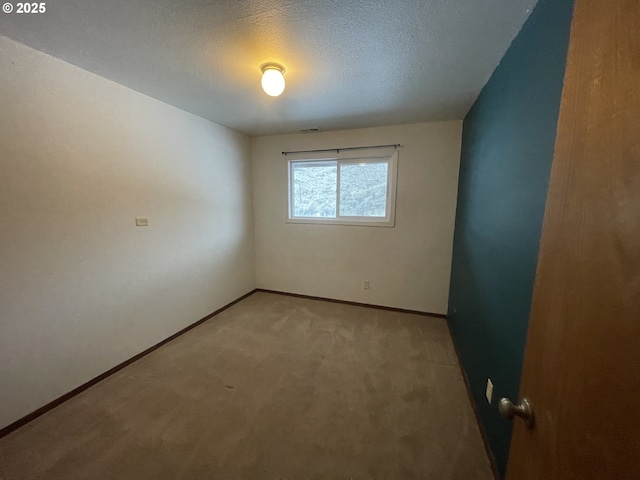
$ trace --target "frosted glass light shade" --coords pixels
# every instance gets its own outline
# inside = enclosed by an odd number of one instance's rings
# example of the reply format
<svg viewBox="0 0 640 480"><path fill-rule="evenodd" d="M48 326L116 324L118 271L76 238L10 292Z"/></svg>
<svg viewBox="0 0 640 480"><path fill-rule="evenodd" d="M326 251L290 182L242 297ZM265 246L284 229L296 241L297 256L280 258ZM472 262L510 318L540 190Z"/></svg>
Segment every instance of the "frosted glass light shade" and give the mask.
<svg viewBox="0 0 640 480"><path fill-rule="evenodd" d="M275 65L266 65L262 67L263 73L261 82L263 90L270 96L279 96L285 90L285 81L283 75L284 70L282 67Z"/></svg>

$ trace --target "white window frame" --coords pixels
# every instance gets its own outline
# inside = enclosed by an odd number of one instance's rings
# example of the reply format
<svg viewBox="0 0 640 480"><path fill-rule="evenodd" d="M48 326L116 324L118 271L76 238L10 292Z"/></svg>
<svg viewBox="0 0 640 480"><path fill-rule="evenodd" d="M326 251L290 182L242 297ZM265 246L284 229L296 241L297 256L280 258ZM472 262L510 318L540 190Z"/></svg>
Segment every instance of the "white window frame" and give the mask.
<svg viewBox="0 0 640 480"><path fill-rule="evenodd" d="M355 226L395 227L396 193L398 158L398 151L391 153L353 156L354 155L338 155L329 157L295 158L288 160L287 167L288 172L287 193L287 211L286 222L298 224L348 225ZM347 164L362 163L364 162L378 163L383 162L388 163L387 184L386 215L381 217L340 216L340 164ZM302 163L305 162L336 162L337 166L336 187L336 217L293 217L293 190L292 185L294 164Z"/></svg>

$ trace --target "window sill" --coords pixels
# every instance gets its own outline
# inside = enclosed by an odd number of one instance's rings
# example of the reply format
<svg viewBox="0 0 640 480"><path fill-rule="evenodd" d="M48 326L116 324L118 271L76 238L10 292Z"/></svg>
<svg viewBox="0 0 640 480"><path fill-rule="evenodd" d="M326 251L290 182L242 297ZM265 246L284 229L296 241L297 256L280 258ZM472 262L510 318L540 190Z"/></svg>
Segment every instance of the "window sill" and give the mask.
<svg viewBox="0 0 640 480"><path fill-rule="evenodd" d="M360 220L347 218L340 219L318 218L287 218L284 223L295 224L305 224L328 225L351 226L378 227L395 228L395 220L390 220L372 221L368 219L364 220Z"/></svg>

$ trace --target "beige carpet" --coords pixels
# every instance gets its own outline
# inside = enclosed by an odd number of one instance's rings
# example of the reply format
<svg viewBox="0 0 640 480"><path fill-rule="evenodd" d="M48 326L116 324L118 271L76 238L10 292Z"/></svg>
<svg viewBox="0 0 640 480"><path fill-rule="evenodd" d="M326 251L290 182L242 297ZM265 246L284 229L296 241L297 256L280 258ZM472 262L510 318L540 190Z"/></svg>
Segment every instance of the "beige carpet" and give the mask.
<svg viewBox="0 0 640 480"><path fill-rule="evenodd" d="M493 479L444 320L433 318L257 292L226 311L15 432L0 440L0 480L77 479L87 480L170 479Z"/></svg>

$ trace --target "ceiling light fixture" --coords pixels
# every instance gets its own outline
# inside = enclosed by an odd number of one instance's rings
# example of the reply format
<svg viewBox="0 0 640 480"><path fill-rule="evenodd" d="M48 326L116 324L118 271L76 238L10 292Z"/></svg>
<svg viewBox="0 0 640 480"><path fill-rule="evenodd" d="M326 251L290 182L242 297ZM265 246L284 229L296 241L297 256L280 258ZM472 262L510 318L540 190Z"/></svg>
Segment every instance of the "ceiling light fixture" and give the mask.
<svg viewBox="0 0 640 480"><path fill-rule="evenodd" d="M274 63L266 63L261 66L261 70L263 74L261 81L263 90L269 95L275 97L280 95L285 90L285 81L283 75L285 71L281 65Z"/></svg>

